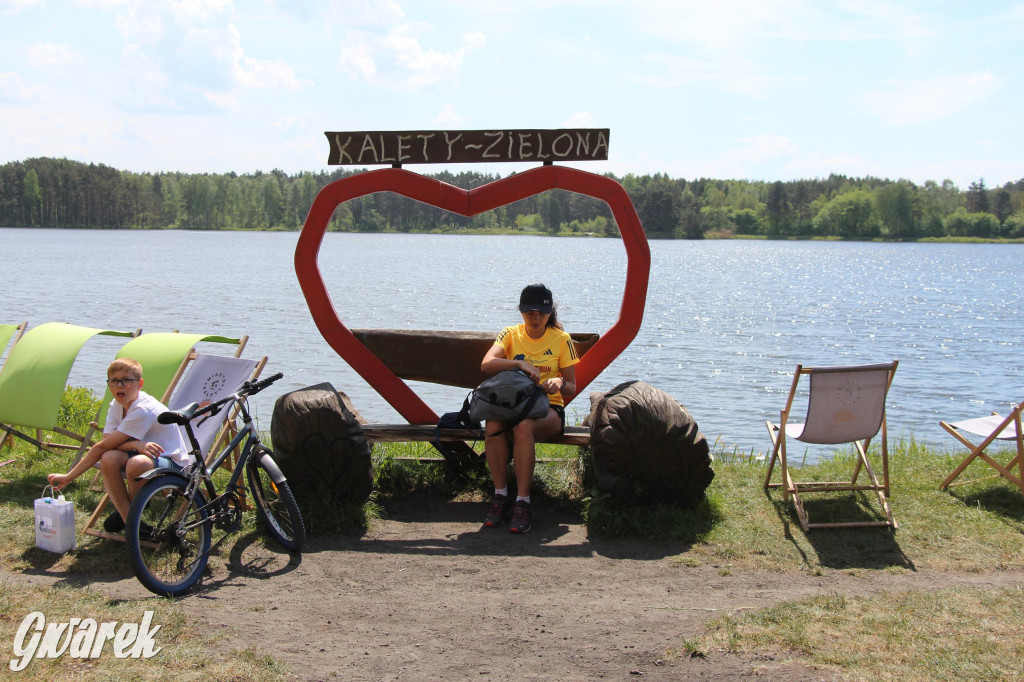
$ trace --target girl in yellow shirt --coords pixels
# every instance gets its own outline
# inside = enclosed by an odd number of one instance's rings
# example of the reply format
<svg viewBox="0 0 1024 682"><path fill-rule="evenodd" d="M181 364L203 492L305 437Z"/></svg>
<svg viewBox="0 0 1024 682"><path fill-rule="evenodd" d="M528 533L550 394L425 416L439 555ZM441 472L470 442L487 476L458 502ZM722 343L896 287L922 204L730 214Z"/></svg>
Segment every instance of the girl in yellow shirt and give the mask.
<svg viewBox="0 0 1024 682"><path fill-rule="evenodd" d="M486 456L496 492L484 524L490 527L502 526L512 514L511 533L525 533L531 529L530 490L536 459L535 444L560 434L564 427L564 400L575 393L575 366L579 361L569 334L565 332L559 322L550 290L541 283L526 286L521 293L519 307L524 323L504 328L481 362L482 371L491 375L504 370L521 370L531 377L548 395L551 406L546 416L538 419L526 419L512 427L512 453L517 485L517 496L514 502L507 488L507 467L510 454L509 441L505 436L506 422L489 419L484 426L487 434L497 434L486 438Z"/></svg>

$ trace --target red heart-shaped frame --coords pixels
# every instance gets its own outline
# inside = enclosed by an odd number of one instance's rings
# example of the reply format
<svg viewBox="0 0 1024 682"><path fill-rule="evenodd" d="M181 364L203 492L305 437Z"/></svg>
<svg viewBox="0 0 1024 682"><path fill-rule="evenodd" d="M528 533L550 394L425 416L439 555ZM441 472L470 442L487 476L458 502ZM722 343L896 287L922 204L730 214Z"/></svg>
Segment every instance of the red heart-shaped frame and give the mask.
<svg viewBox="0 0 1024 682"><path fill-rule="evenodd" d="M400 168L374 170L343 178L324 187L318 194L310 210L297 244L294 261L297 276L312 316L321 334L332 348L411 424L435 424L439 417L342 323L328 293L318 265L318 254L329 220L338 205L351 199L381 191L390 191L454 213L469 217L551 189L561 189L603 200L611 209L627 252L627 276L618 320L582 357L576 371L577 395L627 347L639 330L644 313L650 266L650 253L646 237L635 210L624 188L613 179L567 167L550 165L531 169L468 191Z"/></svg>

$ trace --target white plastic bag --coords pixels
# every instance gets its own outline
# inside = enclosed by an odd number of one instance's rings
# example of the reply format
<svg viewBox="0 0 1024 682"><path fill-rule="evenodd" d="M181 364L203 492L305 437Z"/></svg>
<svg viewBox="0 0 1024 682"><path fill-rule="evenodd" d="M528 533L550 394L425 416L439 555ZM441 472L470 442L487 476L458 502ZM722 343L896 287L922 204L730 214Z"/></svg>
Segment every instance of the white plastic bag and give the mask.
<svg viewBox="0 0 1024 682"><path fill-rule="evenodd" d="M51 486L46 486L43 491L43 497L34 501L35 530L36 546L44 550L59 553L64 553L76 548L76 533L73 503L65 499L63 494L53 498L54 491ZM46 495L49 489L50 495Z"/></svg>

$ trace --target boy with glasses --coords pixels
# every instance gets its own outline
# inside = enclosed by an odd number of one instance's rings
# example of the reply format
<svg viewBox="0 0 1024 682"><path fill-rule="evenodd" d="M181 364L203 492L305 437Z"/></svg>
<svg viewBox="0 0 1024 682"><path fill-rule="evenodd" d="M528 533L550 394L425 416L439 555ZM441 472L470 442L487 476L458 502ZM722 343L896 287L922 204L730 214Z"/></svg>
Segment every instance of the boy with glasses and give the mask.
<svg viewBox="0 0 1024 682"><path fill-rule="evenodd" d="M179 427L172 424L159 424L156 417L168 410L160 401L141 390L144 384L141 365L131 358L120 358L109 364L107 384L113 396L108 413L103 438L86 453L67 474L48 474L48 482L59 490L99 462L105 487L116 509L103 523L104 530L113 533L123 531L131 499L144 483L134 479L155 467L168 467L182 470L188 463L188 451Z"/></svg>

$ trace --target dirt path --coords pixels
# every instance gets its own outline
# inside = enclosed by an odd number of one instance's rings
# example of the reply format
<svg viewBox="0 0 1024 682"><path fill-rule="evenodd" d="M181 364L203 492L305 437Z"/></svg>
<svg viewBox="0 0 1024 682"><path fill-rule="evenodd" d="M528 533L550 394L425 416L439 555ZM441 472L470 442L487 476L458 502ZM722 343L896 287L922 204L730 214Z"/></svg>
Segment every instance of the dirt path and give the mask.
<svg viewBox="0 0 1024 682"><path fill-rule="evenodd" d="M667 649L680 649L683 638L697 636L706 620L722 614L816 594L852 594L913 588L932 589L954 586L992 587L1024 583L1024 573L941 573L865 571L855 575L827 569L821 577L727 570L714 566L688 567L673 558L683 547L589 540L581 523L565 523L558 515L541 508L533 532L523 537L481 526L482 504L421 502L382 521L367 536L311 541L300 560L265 548L253 535L236 543L227 568L221 564L183 604L198 621L223 632L222 646L239 649L254 644L283 664L297 679L390 680L480 679L509 680L741 679L756 674L768 679L824 679L827 675L778 656L745 657L714 652L705 660L666 656ZM92 584L92 588L118 598L151 598L133 577ZM60 576L4 575L4 579L54 581Z"/></svg>

